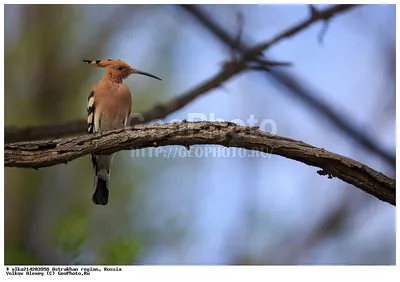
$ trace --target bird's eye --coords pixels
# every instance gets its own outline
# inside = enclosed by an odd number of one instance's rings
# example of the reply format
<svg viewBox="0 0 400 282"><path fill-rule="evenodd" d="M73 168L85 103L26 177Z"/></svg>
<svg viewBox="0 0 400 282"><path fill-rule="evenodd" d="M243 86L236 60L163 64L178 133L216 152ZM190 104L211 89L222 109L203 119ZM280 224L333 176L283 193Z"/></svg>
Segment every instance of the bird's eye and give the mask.
<svg viewBox="0 0 400 282"><path fill-rule="evenodd" d="M117 68L120 72L121 70L122 72L123 68L122 66L118 66Z"/></svg>

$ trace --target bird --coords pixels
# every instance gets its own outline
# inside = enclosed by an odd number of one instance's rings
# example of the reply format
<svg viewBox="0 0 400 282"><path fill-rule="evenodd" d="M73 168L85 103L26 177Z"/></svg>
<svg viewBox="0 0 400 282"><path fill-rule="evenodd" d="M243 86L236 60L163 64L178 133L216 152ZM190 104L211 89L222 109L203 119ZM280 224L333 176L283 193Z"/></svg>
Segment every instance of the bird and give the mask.
<svg viewBox="0 0 400 282"><path fill-rule="evenodd" d="M149 73L131 68L130 65L119 59L93 60L83 59L83 62L93 66L105 69L105 73L101 80L94 84L91 88L88 96L87 109L87 129L89 134L93 134L123 127L127 125L128 118L130 114L132 101L130 91L123 81L133 74L138 74L148 76L160 80L160 78ZM92 201L96 205L107 205L109 197L110 170L115 154L115 153L107 155L99 155L91 154L91 160L94 171L94 177Z"/></svg>

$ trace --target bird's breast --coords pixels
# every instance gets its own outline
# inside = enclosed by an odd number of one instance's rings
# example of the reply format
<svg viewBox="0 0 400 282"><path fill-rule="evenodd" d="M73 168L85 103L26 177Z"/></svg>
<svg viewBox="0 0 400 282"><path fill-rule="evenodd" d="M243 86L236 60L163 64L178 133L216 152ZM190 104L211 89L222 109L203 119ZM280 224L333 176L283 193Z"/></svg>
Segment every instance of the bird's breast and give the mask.
<svg viewBox="0 0 400 282"><path fill-rule="evenodd" d="M96 109L98 109L99 113L101 117L111 121L115 121L115 123L120 124L128 116L131 109L131 95L128 88L124 85L114 85L111 87L104 88L100 93L96 93L97 97L95 97Z"/></svg>

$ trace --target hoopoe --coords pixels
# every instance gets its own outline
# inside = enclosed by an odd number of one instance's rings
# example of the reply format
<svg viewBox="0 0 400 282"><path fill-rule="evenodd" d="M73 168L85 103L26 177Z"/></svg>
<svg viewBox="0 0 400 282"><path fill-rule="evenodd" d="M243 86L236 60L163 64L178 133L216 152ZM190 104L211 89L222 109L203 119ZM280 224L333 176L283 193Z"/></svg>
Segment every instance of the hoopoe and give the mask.
<svg viewBox="0 0 400 282"><path fill-rule="evenodd" d="M87 123L89 134L111 130L126 126L131 109L131 94L129 88L122 81L132 74L139 74L149 76L159 80L161 79L151 74L133 69L126 63L120 60L84 60L82 61L96 67L105 68L105 73L101 80L93 85L88 96L87 113ZM108 203L110 174L110 169L115 153L110 155L92 155L91 158L94 170L94 191L92 201L97 205L105 205Z"/></svg>

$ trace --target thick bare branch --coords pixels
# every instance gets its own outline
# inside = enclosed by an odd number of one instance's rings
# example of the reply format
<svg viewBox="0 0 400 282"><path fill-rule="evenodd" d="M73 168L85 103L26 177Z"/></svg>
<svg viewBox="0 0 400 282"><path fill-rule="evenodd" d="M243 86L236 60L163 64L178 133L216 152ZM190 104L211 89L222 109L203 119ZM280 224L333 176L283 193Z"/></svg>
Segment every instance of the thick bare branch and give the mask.
<svg viewBox="0 0 400 282"><path fill-rule="evenodd" d="M225 82L236 74L246 69L246 65L247 61L256 56L262 51L271 46L277 43L281 40L291 36L305 29L312 24L319 21L333 16L349 9L353 5L344 5L340 7L335 6L319 12L320 17L310 18L288 29L264 43L258 45L251 49L247 49L243 58L235 62L228 63L220 72L191 90L186 92L164 105L158 105L152 109L138 116L144 117L136 120L136 118L132 119L131 124L145 123L158 119L162 119L174 112L182 108L194 100L201 95L220 86ZM42 126L34 126L25 128L9 127L5 127L5 143L45 139L48 138L60 138L66 136L82 134L86 133L86 125L85 120L72 121L65 124ZM236 41L232 40L232 47L236 47Z"/></svg>
<svg viewBox="0 0 400 282"><path fill-rule="evenodd" d="M255 127L243 127L229 122L181 122L177 123L150 125L137 125L129 128L116 130L94 135L88 135L64 139L19 143L5 144L5 167L20 167L39 168L64 163L89 154L108 154L123 150L127 150L170 145L180 145L185 146L211 144L248 149L278 155L301 162L308 165L321 168L318 174L323 175L327 174L331 177L336 177L359 188L383 201L395 205L395 180L388 177L356 161L298 141L270 134L259 130Z"/></svg>

